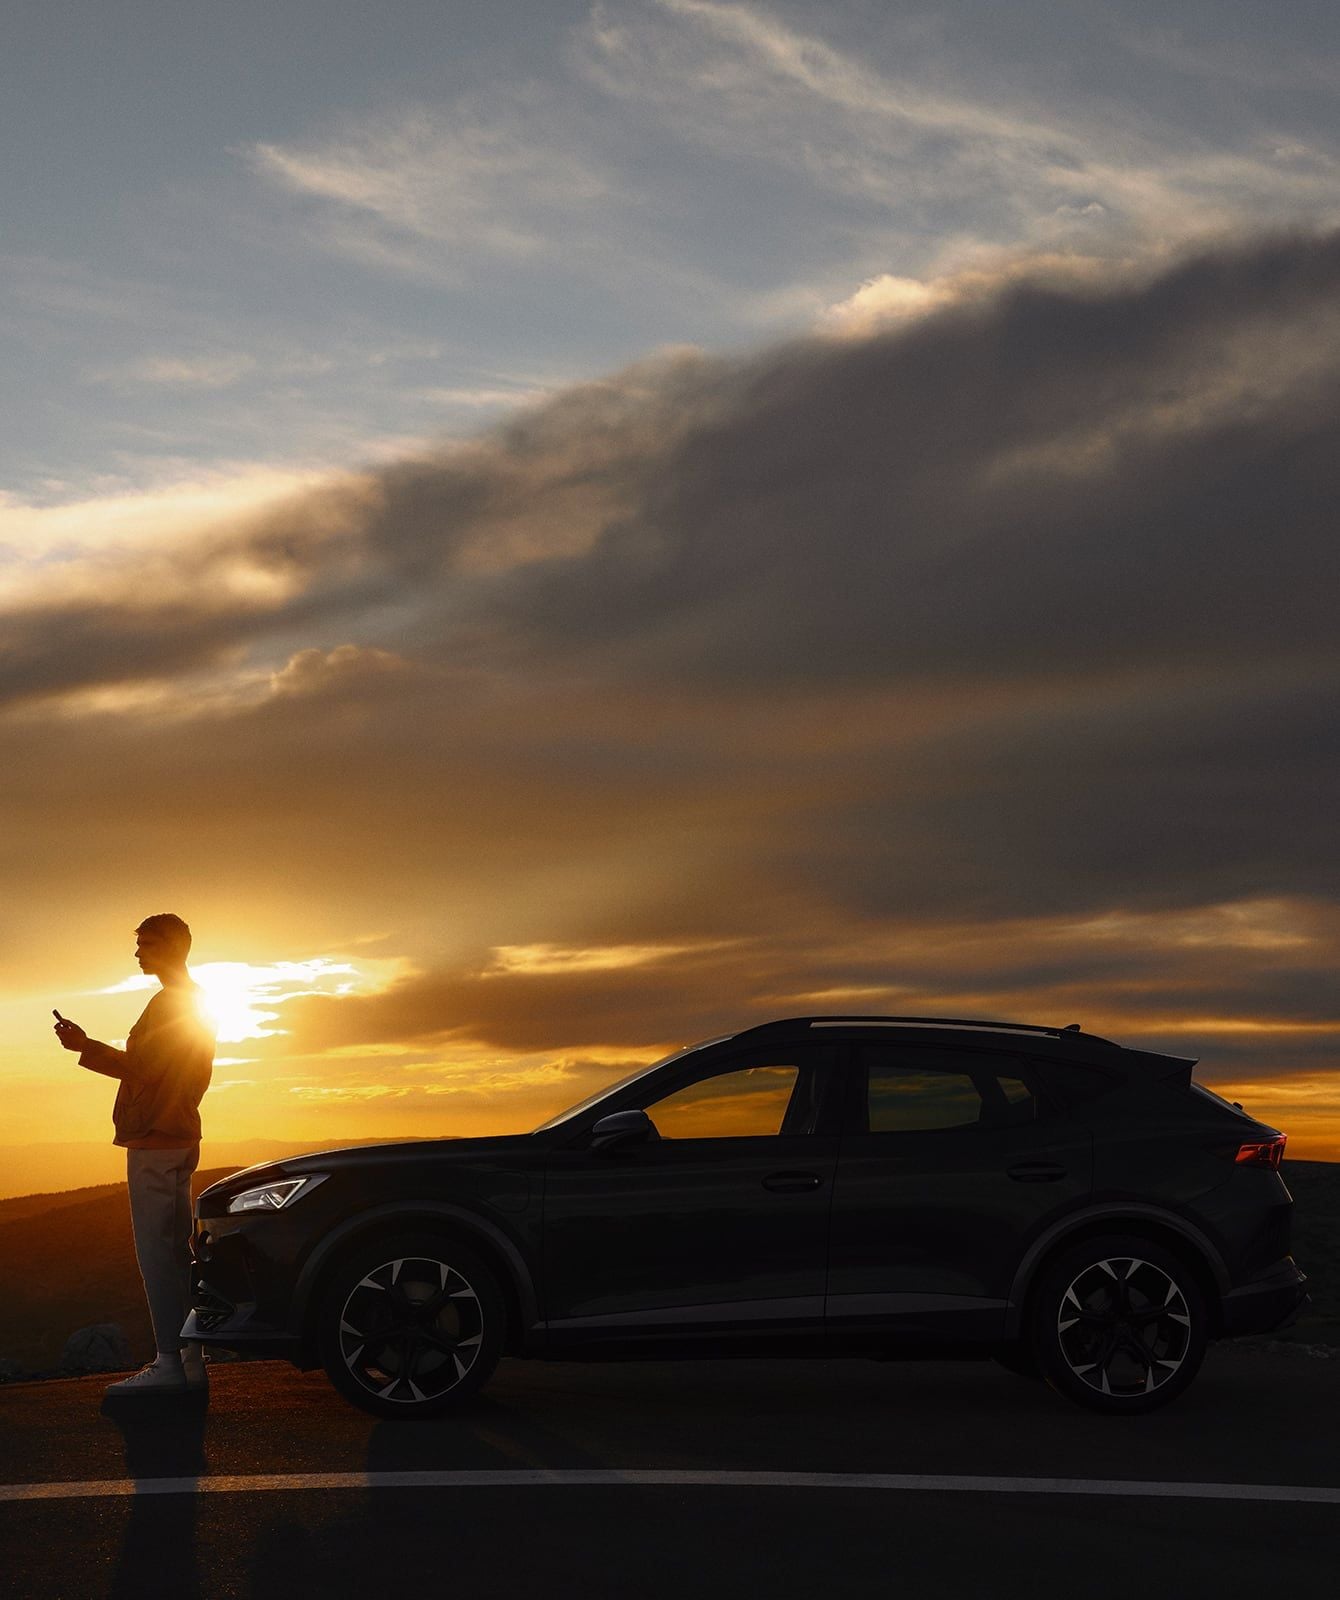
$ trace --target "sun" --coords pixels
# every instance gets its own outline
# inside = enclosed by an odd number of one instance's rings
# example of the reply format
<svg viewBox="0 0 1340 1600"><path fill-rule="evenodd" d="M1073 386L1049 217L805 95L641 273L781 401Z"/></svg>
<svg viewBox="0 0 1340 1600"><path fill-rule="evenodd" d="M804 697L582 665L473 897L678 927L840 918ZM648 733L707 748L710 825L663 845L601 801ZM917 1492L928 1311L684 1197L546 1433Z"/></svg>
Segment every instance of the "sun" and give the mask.
<svg viewBox="0 0 1340 1600"><path fill-rule="evenodd" d="M278 1021L278 1012L261 1008L272 1001L270 975L267 970L254 968L245 963L207 963L192 970L192 977L202 990L202 1008L215 1028L218 1042L233 1043L266 1037L276 1030L270 1025Z"/></svg>
<svg viewBox="0 0 1340 1600"><path fill-rule="evenodd" d="M215 1030L217 1042L229 1044L272 1037L286 1031L280 1024L284 1002L303 996L349 994L369 984L387 983L399 974L402 964L397 958L355 964L320 956L296 961L280 961L265 965L225 961L191 964L190 975L201 992L200 1007ZM151 988L159 981L154 975L139 973L96 993L115 994Z"/></svg>

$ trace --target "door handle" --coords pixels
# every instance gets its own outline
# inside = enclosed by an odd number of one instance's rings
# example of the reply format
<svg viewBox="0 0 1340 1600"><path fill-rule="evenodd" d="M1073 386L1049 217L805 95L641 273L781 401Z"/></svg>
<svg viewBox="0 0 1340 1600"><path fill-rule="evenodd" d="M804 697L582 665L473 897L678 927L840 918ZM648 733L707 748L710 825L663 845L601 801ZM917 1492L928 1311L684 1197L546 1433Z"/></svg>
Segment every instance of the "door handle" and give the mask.
<svg viewBox="0 0 1340 1600"><path fill-rule="evenodd" d="M821 1186L823 1180L819 1174L796 1171L781 1171L767 1176L762 1181L764 1187L775 1192L795 1192L812 1191Z"/></svg>
<svg viewBox="0 0 1340 1600"><path fill-rule="evenodd" d="M1058 1163L1050 1162L1034 1162L1020 1164L1007 1169L1008 1175L1013 1180L1023 1182L1044 1182L1060 1180L1068 1175L1068 1169Z"/></svg>

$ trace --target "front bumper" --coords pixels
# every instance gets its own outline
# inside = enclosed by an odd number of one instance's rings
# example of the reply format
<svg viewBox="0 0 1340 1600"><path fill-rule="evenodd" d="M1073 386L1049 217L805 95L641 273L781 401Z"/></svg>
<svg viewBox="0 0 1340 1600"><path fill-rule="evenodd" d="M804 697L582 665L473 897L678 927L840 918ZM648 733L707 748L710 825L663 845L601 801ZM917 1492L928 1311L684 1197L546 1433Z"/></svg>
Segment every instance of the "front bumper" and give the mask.
<svg viewBox="0 0 1340 1600"><path fill-rule="evenodd" d="M1310 1303L1311 1298L1306 1289L1307 1278L1289 1256L1256 1279L1226 1294L1223 1299L1224 1337L1234 1337L1278 1331L1296 1321Z"/></svg>
<svg viewBox="0 0 1340 1600"><path fill-rule="evenodd" d="M278 1357L306 1366L302 1338L289 1321L291 1265L297 1246L296 1230L284 1228L280 1217L264 1216L265 1232L256 1237L254 1218L197 1218L193 1237L192 1306L180 1337L256 1357Z"/></svg>
<svg viewBox="0 0 1340 1600"><path fill-rule="evenodd" d="M310 1364L304 1358L302 1341L296 1336L255 1321L255 1307L246 1305L230 1308L229 1314L221 1321L216 1320L217 1299L210 1294L211 1308L203 1317L198 1304L187 1317L180 1336L185 1341L195 1341L208 1346L231 1350L242 1356L257 1358L282 1358L304 1367Z"/></svg>

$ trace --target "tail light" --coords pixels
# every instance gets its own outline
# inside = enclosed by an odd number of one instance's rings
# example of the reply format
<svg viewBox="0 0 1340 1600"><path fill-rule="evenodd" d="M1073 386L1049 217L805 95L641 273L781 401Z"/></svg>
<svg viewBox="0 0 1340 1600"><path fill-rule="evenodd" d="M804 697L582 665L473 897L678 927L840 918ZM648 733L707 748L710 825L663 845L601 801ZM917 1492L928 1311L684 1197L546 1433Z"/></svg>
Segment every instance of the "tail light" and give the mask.
<svg viewBox="0 0 1340 1600"><path fill-rule="evenodd" d="M1238 1146L1235 1158L1235 1165L1264 1166L1279 1169L1284 1150L1287 1136L1281 1133L1263 1141L1244 1142Z"/></svg>
<svg viewBox="0 0 1340 1600"><path fill-rule="evenodd" d="M1262 1166L1279 1170L1287 1136L1273 1131L1269 1136L1246 1141L1220 1139L1209 1142L1204 1147L1210 1154L1240 1166Z"/></svg>

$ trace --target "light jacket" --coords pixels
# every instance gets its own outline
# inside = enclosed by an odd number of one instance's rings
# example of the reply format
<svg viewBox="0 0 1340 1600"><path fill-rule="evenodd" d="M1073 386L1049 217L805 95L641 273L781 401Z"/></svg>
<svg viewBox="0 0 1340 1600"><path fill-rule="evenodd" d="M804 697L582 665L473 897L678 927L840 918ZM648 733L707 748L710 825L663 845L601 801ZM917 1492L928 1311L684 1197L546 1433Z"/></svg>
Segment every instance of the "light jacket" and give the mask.
<svg viewBox="0 0 1340 1600"><path fill-rule="evenodd" d="M211 1079L215 1045L214 1030L202 1012L200 988L192 985L165 987L153 996L128 1035L124 1051L98 1041L90 1041L79 1057L80 1066L121 1080L113 1109L114 1144L130 1148L176 1148L198 1143L202 1134L198 1107Z"/></svg>

